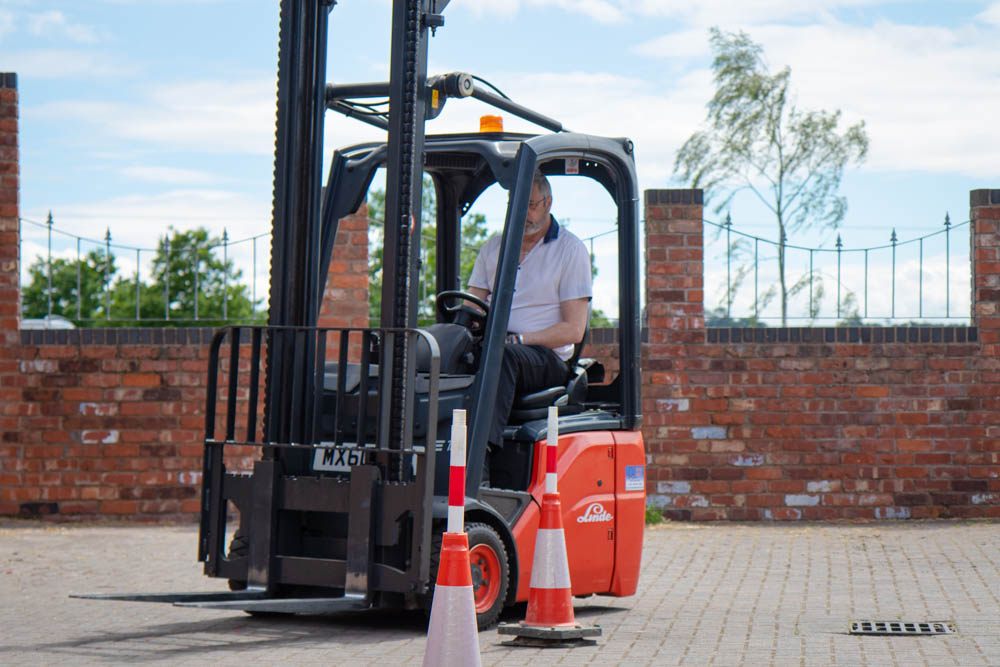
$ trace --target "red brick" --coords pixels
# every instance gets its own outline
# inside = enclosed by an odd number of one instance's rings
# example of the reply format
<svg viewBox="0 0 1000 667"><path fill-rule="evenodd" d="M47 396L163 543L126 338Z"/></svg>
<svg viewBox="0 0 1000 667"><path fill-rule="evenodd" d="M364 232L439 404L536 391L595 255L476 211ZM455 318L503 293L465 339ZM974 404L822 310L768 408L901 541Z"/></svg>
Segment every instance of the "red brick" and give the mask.
<svg viewBox="0 0 1000 667"><path fill-rule="evenodd" d="M781 468L773 467L748 467L745 472L745 478L749 480L766 480L781 479L783 476L783 472Z"/></svg>
<svg viewBox="0 0 1000 667"><path fill-rule="evenodd" d="M102 514L115 515L133 515L137 513L138 509L138 502L129 500L105 500L100 503L100 511Z"/></svg>
<svg viewBox="0 0 1000 667"><path fill-rule="evenodd" d="M151 373L130 373L122 376L122 384L127 387L153 387L160 386L161 382L161 378L159 374Z"/></svg>

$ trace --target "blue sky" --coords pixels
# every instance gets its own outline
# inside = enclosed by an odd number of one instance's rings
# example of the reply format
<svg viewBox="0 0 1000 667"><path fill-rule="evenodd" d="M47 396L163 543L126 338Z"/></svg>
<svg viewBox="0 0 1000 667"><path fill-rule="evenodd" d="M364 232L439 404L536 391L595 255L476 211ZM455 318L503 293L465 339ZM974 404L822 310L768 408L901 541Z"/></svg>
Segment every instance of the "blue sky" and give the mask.
<svg viewBox="0 0 1000 667"><path fill-rule="evenodd" d="M681 186L671 176L674 152L701 124L712 92L708 27L745 31L763 47L773 70L789 65L799 106L841 110L847 124L865 119L872 146L865 165L847 170L841 192L849 197L849 209L840 233L849 248L887 242L891 228L904 240L940 228L946 211L954 222L967 220L969 189L1000 186L1000 143L992 111L1000 107L1000 2L832 0L684 0L453 0L445 12L446 24L430 42L430 73L465 70L490 80L516 100L556 118L574 130L634 139L642 188ZM20 93L21 203L23 217L41 222L51 209L58 230L99 239L108 227L116 243L150 248L169 223L180 229L203 225L236 239L269 231L278 17L276 0L0 0L0 70L17 72ZM390 8L389 0L341 0L331 14L328 80L342 82L388 79ZM582 237L609 229L609 215L586 196L557 196L554 210ZM469 130L488 109L475 101L453 102L427 131ZM772 222L748 199L737 199L731 212L739 230L773 239ZM328 114L326 148L380 136L375 130ZM26 260L44 246L44 239L26 225L23 253ZM815 232L791 240L802 245L831 245L836 234ZM267 254L258 252L258 274L266 275ZM515 119L505 118L508 129L532 129Z"/></svg>

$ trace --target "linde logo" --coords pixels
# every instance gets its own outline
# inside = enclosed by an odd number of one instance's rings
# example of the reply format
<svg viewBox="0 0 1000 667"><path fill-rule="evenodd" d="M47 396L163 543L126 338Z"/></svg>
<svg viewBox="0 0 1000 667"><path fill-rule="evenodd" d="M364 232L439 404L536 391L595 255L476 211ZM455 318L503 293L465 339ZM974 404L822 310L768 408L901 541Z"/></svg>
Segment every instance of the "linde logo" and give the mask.
<svg viewBox="0 0 1000 667"><path fill-rule="evenodd" d="M587 508L584 514L577 518L577 522L582 523L609 522L613 519L613 515L605 511L601 503L592 503Z"/></svg>

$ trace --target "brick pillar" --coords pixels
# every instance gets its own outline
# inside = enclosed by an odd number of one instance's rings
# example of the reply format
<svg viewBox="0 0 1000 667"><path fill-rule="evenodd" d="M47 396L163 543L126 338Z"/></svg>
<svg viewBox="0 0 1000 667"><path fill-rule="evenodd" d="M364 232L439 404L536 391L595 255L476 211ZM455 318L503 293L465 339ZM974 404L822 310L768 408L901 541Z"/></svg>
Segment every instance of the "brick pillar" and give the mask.
<svg viewBox="0 0 1000 667"><path fill-rule="evenodd" d="M368 204L363 204L357 212L340 220L319 316L319 326L330 327L367 327L369 319L368 292Z"/></svg>
<svg viewBox="0 0 1000 667"><path fill-rule="evenodd" d="M979 189L970 192L971 249L972 265L972 296L973 322L979 329L979 337L987 356L1000 356L1000 189Z"/></svg>
<svg viewBox="0 0 1000 667"><path fill-rule="evenodd" d="M645 191L646 326L648 330L648 342L642 349L643 385L643 432L649 456L648 493L656 495L663 484L669 484L674 467L691 465L695 442L691 440L690 403L701 396L690 394L687 374L690 368L684 364L688 345L699 345L705 341L703 292L703 191L672 189Z"/></svg>
<svg viewBox="0 0 1000 667"><path fill-rule="evenodd" d="M0 73L0 345L7 349L0 360L0 515L16 515L21 508L20 501L34 499L21 488L26 465L23 459L23 432L20 415L26 414L18 370L19 366L18 353L10 348L18 344L20 319L19 256L19 174L18 151L18 104L16 75L12 73Z"/></svg>
<svg viewBox="0 0 1000 667"><path fill-rule="evenodd" d="M0 344L17 344L20 321L19 251L19 192L18 139L18 102L16 73L0 73Z"/></svg>
<svg viewBox="0 0 1000 667"><path fill-rule="evenodd" d="M698 342L703 340L704 318L703 275L703 194L701 189L666 189L645 191L646 249L646 323L650 331L649 343L674 342Z"/></svg>
<svg viewBox="0 0 1000 667"><path fill-rule="evenodd" d="M340 220L317 325L323 327L341 327L364 328L369 324L368 230L368 206L364 203L355 213ZM336 359L338 340L335 335L330 337L327 348L328 361ZM360 338L356 341L352 339L349 354L352 361L360 360Z"/></svg>

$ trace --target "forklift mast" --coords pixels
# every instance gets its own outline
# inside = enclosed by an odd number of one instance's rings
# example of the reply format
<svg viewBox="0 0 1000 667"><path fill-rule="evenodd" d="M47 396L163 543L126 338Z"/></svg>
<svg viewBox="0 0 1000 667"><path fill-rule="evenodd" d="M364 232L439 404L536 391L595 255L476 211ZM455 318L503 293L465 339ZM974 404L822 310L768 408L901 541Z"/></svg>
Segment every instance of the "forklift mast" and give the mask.
<svg viewBox="0 0 1000 667"><path fill-rule="evenodd" d="M337 0L282 0L279 36L278 91L272 224L269 326L316 326L324 282L329 254L320 253L332 245L335 228L328 239L321 239L322 139L326 104L327 17ZM427 55L427 39L444 21L442 13L450 0L393 0L389 102L385 235L381 327L410 328L416 323L417 268L420 236ZM290 338L271 338L267 360L264 429L270 442L303 442L300 425L309 419L307 400L293 401L294 396L312 396L316 389L312 375L295 376ZM400 337L391 348L382 352L394 356L391 403L390 441L398 448L404 437L403 428L406 346Z"/></svg>

